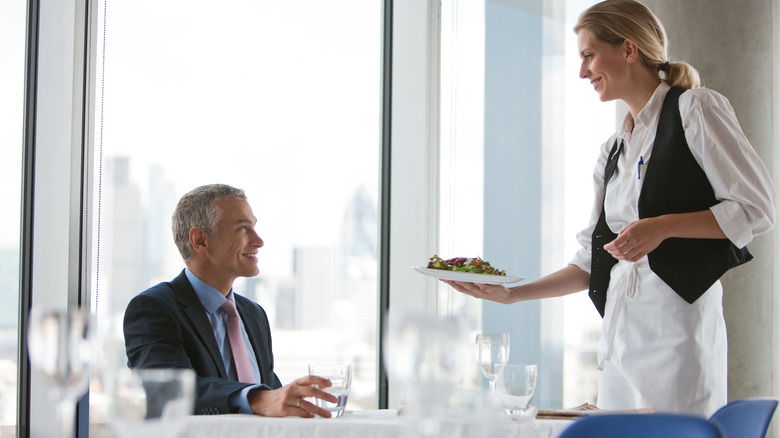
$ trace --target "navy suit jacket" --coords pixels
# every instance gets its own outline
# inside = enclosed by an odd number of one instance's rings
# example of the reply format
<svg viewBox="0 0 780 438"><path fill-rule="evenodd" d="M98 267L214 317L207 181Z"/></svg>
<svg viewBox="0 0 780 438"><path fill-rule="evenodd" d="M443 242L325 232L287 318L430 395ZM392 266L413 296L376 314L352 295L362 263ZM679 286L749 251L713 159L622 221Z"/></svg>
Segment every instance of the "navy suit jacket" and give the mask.
<svg viewBox="0 0 780 438"><path fill-rule="evenodd" d="M124 334L129 368L191 368L197 373L195 414L213 414L234 413L228 402L229 397L249 384L228 379L216 340L205 311L183 270L173 281L157 284L133 298L127 306L124 319ZM273 389L281 387L281 383L273 370L273 358L269 323L265 311L257 303L234 293L236 306L256 355L263 383Z"/></svg>

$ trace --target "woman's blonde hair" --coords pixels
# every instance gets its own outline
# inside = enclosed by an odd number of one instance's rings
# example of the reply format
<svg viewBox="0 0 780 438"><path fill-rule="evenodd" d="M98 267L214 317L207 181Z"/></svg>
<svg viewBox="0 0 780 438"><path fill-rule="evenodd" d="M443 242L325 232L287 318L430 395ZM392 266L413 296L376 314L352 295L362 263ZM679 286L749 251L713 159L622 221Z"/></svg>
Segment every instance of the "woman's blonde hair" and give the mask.
<svg viewBox="0 0 780 438"><path fill-rule="evenodd" d="M660 78L672 86L687 89L701 87L698 71L686 62L668 62L668 45L665 31L663 26L653 13L643 5L633 0L606 0L590 7L581 14L574 29L576 34L583 29L590 31L596 39L612 45L620 45L627 39L635 41L638 47L641 59L645 65L658 71Z"/></svg>

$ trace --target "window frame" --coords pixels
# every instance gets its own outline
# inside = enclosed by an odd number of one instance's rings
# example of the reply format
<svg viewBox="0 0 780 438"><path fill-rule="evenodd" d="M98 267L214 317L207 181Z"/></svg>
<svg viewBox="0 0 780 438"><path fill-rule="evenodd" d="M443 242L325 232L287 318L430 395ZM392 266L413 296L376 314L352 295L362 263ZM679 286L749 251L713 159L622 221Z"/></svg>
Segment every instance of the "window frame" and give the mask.
<svg viewBox="0 0 780 438"><path fill-rule="evenodd" d="M91 217L86 209L92 190L87 171L92 164L92 133L88 122L95 110L87 92L94 83L94 11L90 0L28 0L25 73L24 131L22 185L20 264L17 434L21 436L54 435L59 433L57 422L53 422L55 404L49 399L45 381L29 364L26 342L29 310L35 306L58 309L73 307L90 308L88 290L91 260L90 256L89 233ZM76 436L87 436L88 409L77 409Z"/></svg>
<svg viewBox="0 0 780 438"><path fill-rule="evenodd" d="M52 422L54 403L48 398L44 380L29 364L25 339L30 309L36 305L63 309L73 306L91 309L89 292L92 256L90 199L97 190L90 177L99 150L90 121L95 120L97 7L91 0L27 0L27 26L21 221L18 390L17 435L56 435L57 422ZM384 0L383 11L382 146L380 216L379 341L378 406L384 408L399 395L390 392L381 356L381 340L388 308L423 310L432 314L436 313L435 286L409 269L409 260L416 260L436 247L438 159L438 1ZM83 408L89 395L81 400L76 427L77 437L88 437L88 409ZM417 171L409 178L410 165ZM402 194L393 199L391 209L391 193ZM428 236L419 236L422 229ZM424 223L424 227L410 225Z"/></svg>

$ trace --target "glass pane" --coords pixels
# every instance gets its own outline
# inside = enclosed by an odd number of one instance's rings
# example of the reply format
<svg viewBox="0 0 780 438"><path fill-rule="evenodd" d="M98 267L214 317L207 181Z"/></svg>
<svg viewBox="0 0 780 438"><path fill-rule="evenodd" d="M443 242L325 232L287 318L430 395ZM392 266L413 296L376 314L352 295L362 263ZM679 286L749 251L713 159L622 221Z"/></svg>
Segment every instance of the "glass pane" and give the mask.
<svg viewBox="0 0 780 438"><path fill-rule="evenodd" d="M259 254L260 276L237 281L233 289L257 301L268 313L272 328L275 371L284 384L307 374L308 362L351 362L355 373L348 409L376 408L377 377L377 226L380 122L381 1L349 0L258 1L244 0L222 5L211 1L166 0L150 6L135 2L100 2L106 18L99 40L105 42L104 76L98 81L103 131L97 142L102 148L102 181L95 292L99 316L114 331L129 299L151 285L172 279L185 267L171 238L170 219L176 202L186 191L203 184L224 183L245 189L257 220L257 232L266 242ZM93 384L92 422L101 421Z"/></svg>
<svg viewBox="0 0 780 438"><path fill-rule="evenodd" d="M0 300L3 304L0 308L0 436L15 436L17 413L16 407L17 393L17 355L20 336L18 332L19 288L21 180L23 137L26 7L27 2L19 0L0 0L0 60L0 113L0 203L6 207L0 218L0 260Z"/></svg>
<svg viewBox="0 0 780 438"><path fill-rule="evenodd" d="M596 1L584 0L525 1L493 0L451 0L442 2L441 165L440 256L445 257L482 257L511 275L525 276L530 281L564 267L577 250L576 233L587 226L593 194L590 182L599 147L615 129L615 105L601 103L586 82L578 78L579 64L575 35L571 30L580 12ZM510 332L511 344L509 363L535 363L540 366L535 404L545 408L561 408L595 401L596 385L595 361L601 320L584 292L560 299L520 303L508 306L474 300L440 285L439 314L464 316L474 332ZM486 385L474 363L473 384Z"/></svg>

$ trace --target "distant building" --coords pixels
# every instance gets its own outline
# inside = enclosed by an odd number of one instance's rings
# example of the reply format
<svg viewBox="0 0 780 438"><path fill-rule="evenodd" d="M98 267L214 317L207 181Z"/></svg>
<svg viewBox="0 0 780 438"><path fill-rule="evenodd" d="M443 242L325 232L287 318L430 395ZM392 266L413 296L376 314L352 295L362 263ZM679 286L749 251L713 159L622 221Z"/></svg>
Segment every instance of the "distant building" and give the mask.
<svg viewBox="0 0 780 438"><path fill-rule="evenodd" d="M109 315L124 313L125 308L130 299L142 290L143 254L144 235L143 230L144 219L142 210L140 190L136 184L130 180L130 160L124 157L106 159L104 171L106 176L100 214L99 255L97 259L98 283L96 299L99 312Z"/></svg>

